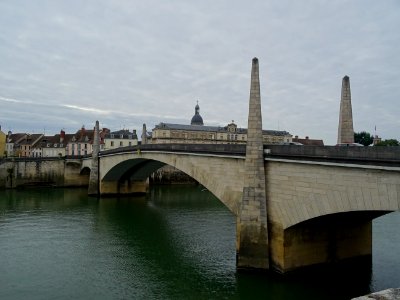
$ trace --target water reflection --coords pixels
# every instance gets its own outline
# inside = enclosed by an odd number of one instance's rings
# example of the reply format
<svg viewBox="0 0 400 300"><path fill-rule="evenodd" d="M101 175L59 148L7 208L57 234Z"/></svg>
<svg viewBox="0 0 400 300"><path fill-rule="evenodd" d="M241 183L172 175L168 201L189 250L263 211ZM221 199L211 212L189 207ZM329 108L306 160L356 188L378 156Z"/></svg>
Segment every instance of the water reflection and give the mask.
<svg viewBox="0 0 400 300"><path fill-rule="evenodd" d="M272 299L346 299L400 283L399 258L392 249L399 249L400 237L392 225L399 225L399 213L378 218L374 225L374 261L372 270L370 261L356 261L351 264L327 270L314 269L309 272L282 277L275 274L235 272L235 218L210 192L202 192L198 186L181 186L175 187L161 186L152 188L146 197L104 198L99 199L87 197L86 190L72 189L36 189L20 191L10 190L0 192L0 275L0 299L87 298L107 299L114 298L180 299L246 299L250 298ZM397 243L386 247L397 233ZM386 262L391 262L391 272L386 269Z"/></svg>

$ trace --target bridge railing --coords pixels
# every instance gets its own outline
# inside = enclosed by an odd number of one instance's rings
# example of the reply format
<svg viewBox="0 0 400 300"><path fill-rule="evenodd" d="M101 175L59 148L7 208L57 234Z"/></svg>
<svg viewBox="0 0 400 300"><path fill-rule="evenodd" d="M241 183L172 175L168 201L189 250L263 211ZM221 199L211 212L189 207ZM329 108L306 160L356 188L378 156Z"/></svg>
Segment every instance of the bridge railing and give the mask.
<svg viewBox="0 0 400 300"><path fill-rule="evenodd" d="M108 150L100 152L100 156L105 156L113 154L131 152L136 152L140 151L153 152L161 151L166 152L181 152L192 153L213 154L243 156L245 155L245 145L231 144L147 144L145 145L131 146Z"/></svg>
<svg viewBox="0 0 400 300"><path fill-rule="evenodd" d="M64 157L54 156L56 157L11 157L3 158L1 162L33 162L50 161L55 161L64 159Z"/></svg>
<svg viewBox="0 0 400 300"><path fill-rule="evenodd" d="M286 145L264 145L265 158L277 158L297 160L301 160L322 161L344 163L350 163L372 165L390 166L395 167L400 167L400 147L354 147L332 146L308 146Z"/></svg>
<svg viewBox="0 0 400 300"><path fill-rule="evenodd" d="M329 146L314 146L284 145L269 144L264 146L265 158L277 158L295 160L303 160L344 163L400 167L400 147L351 147ZM123 147L100 152L100 157L115 154L135 152L155 152L160 151L164 152L208 154L238 156L245 156L246 145L232 144L148 144L142 145Z"/></svg>

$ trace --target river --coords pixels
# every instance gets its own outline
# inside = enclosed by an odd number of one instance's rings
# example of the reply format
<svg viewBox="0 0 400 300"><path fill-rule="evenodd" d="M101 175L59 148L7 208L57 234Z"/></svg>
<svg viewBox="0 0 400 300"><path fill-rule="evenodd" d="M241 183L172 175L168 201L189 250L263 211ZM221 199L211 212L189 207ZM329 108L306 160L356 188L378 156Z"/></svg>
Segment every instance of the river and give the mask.
<svg viewBox="0 0 400 300"><path fill-rule="evenodd" d="M0 299L346 299L386 288L400 286L400 213L396 212L376 219L373 224L373 264L354 265L349 268L282 277L275 274L237 272L235 266L235 217L210 193L197 186L178 186L153 186L146 197L105 198L99 199L88 197L84 189L44 189L0 190Z"/></svg>

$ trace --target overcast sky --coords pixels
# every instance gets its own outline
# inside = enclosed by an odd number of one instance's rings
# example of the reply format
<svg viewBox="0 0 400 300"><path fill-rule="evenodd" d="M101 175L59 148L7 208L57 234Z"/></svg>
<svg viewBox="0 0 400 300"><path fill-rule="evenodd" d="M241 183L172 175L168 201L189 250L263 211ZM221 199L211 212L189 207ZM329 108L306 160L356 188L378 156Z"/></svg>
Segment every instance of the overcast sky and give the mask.
<svg viewBox="0 0 400 300"><path fill-rule="evenodd" d="M257 0L248 1L222 0L148 0L144 1L128 0L67 0L63 1L49 0L1 0L0 5L0 123L3 131L55 134L64 128L68 133L74 133L83 125L90 129L98 119L101 126L116 130L124 128L141 130L143 122L151 129L160 122L190 124L197 99L205 125L225 125L233 120L241 127L247 127L251 63L253 57L259 57L260 70L263 128L285 130L294 135L323 139L326 144L336 144L342 78L347 74L350 78L355 131L375 132L384 138L400 138L400 0L275 1Z"/></svg>

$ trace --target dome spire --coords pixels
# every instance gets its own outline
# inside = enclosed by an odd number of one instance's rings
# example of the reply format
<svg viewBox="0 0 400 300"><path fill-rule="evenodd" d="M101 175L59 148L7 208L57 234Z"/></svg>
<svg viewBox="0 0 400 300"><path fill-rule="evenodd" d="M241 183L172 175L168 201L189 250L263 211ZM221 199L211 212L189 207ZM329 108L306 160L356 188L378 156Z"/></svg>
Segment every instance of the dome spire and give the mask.
<svg viewBox="0 0 400 300"><path fill-rule="evenodd" d="M200 108L198 104L198 100L197 99L197 103L195 107L195 114L192 118L191 121L191 125L204 125L203 122L203 120L199 112L200 110Z"/></svg>

